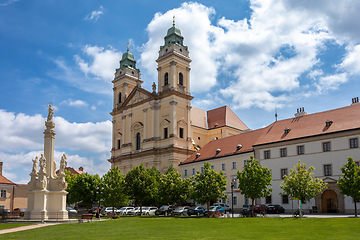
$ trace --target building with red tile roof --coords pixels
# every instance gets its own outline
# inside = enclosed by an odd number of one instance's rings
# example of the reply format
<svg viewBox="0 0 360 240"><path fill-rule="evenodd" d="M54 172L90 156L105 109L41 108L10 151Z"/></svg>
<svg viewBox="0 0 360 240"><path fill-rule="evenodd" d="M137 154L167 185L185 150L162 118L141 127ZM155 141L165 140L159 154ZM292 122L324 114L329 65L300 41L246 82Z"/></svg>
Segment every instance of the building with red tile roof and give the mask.
<svg viewBox="0 0 360 240"><path fill-rule="evenodd" d="M303 209L310 212L313 208L320 212L353 212L354 205L352 199L342 195L336 183L341 175L341 168L347 161L349 155L359 164L360 160L360 154L358 142L360 135L360 103L355 98L350 106L312 114L307 114L303 108L297 110L293 118L277 121L264 128L217 140L210 142L186 160L180 164L180 170L183 175L190 176L201 170L205 161L210 162L216 171L223 171L228 178L228 189L233 178L236 178L237 170L242 170L243 165L250 156L254 155L262 164L271 170L273 178L273 194L265 199L258 199L256 203L269 204L282 204L287 211L291 211L292 207L297 208L297 201L293 202L286 197L280 197L281 191L279 187L283 178L300 160L309 166L315 166L314 175L328 183L328 188L317 198L308 200L303 203ZM249 200L237 192L234 201L235 208L239 208ZM231 203L230 190L227 202Z"/></svg>

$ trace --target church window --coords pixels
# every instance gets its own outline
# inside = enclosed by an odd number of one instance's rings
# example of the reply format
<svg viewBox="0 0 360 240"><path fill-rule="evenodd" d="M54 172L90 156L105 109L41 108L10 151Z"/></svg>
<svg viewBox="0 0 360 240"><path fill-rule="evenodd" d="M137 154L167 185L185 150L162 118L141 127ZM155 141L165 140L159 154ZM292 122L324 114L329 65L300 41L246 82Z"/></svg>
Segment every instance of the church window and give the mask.
<svg viewBox="0 0 360 240"><path fill-rule="evenodd" d="M168 128L164 128L164 139L168 138Z"/></svg>
<svg viewBox="0 0 360 240"><path fill-rule="evenodd" d="M136 150L140 150L141 139L141 135L142 134L138 133L136 135Z"/></svg>
<svg viewBox="0 0 360 240"><path fill-rule="evenodd" d="M120 149L121 147L121 140L119 140L121 139L117 140L117 149Z"/></svg>
<svg viewBox="0 0 360 240"><path fill-rule="evenodd" d="M181 73L179 73L179 85L183 86L183 74Z"/></svg>
<svg viewBox="0 0 360 240"><path fill-rule="evenodd" d="M0 196L2 198L6 198L7 196L6 197L7 193L7 190L5 189L1 189Z"/></svg>
<svg viewBox="0 0 360 240"><path fill-rule="evenodd" d="M184 128L179 128L179 136L180 138L184 138Z"/></svg>
<svg viewBox="0 0 360 240"><path fill-rule="evenodd" d="M121 91L118 96L118 103L121 103L122 101L122 96Z"/></svg>
<svg viewBox="0 0 360 240"><path fill-rule="evenodd" d="M168 73L165 73L164 78L164 85L168 85L169 84L168 81Z"/></svg>

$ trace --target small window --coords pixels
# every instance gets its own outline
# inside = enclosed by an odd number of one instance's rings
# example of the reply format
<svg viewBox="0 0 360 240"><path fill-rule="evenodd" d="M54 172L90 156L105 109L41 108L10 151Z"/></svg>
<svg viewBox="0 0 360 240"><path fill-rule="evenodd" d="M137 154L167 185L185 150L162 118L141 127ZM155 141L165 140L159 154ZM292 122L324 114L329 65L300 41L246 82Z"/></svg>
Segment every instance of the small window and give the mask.
<svg viewBox="0 0 360 240"><path fill-rule="evenodd" d="M282 198L282 203L284 204L288 204L289 202L289 200L288 195L283 195Z"/></svg>
<svg viewBox="0 0 360 240"><path fill-rule="evenodd" d="M330 142L324 142L323 145L323 152L331 151L331 147Z"/></svg>
<svg viewBox="0 0 360 240"><path fill-rule="evenodd" d="M192 175L195 175L195 171L196 172L195 168L192 168Z"/></svg>
<svg viewBox="0 0 360 240"><path fill-rule="evenodd" d="M264 159L270 159L271 155L270 157L270 150L266 150L268 151L264 151Z"/></svg>
<svg viewBox="0 0 360 240"><path fill-rule="evenodd" d="M287 148L281 148L280 151L280 156L282 157L286 157L287 155Z"/></svg>
<svg viewBox="0 0 360 240"><path fill-rule="evenodd" d="M272 195L270 195L266 197L266 204L271 204L272 202Z"/></svg>
<svg viewBox="0 0 360 240"><path fill-rule="evenodd" d="M179 85L183 86L183 74L181 73L179 73Z"/></svg>
<svg viewBox="0 0 360 240"><path fill-rule="evenodd" d="M232 161L232 167L233 171L235 169L237 169L236 162L235 160L233 163Z"/></svg>
<svg viewBox="0 0 360 240"><path fill-rule="evenodd" d="M304 153L304 145L300 146L297 146L297 154L299 155L303 155Z"/></svg>
<svg viewBox="0 0 360 240"><path fill-rule="evenodd" d="M243 160L243 167L245 167L245 165L246 165L248 160Z"/></svg>
<svg viewBox="0 0 360 240"><path fill-rule="evenodd" d="M141 137L140 133L137 133L136 136L136 150L140 150L141 144Z"/></svg>
<svg viewBox="0 0 360 240"><path fill-rule="evenodd" d="M214 165L210 165L212 166L209 168L214 169Z"/></svg>
<svg viewBox="0 0 360 240"><path fill-rule="evenodd" d="M168 73L166 72L164 76L164 85L168 85L169 84L168 81Z"/></svg>
<svg viewBox="0 0 360 240"><path fill-rule="evenodd" d="M121 147L121 140L117 140L117 149L120 149Z"/></svg>
<svg viewBox="0 0 360 240"><path fill-rule="evenodd" d="M222 163L221 166L221 170L224 171L226 170L226 166L225 163Z"/></svg>
<svg viewBox="0 0 360 240"><path fill-rule="evenodd" d="M183 139L184 137L184 128L179 128L179 137Z"/></svg>
<svg viewBox="0 0 360 240"><path fill-rule="evenodd" d="M187 176L187 169L185 169L184 172L184 176Z"/></svg>
<svg viewBox="0 0 360 240"><path fill-rule="evenodd" d="M200 168L200 172L203 173L204 173L204 167L202 165Z"/></svg>
<svg viewBox="0 0 360 240"><path fill-rule="evenodd" d="M198 137L198 141L199 140L202 138Z"/></svg>
<svg viewBox="0 0 360 240"><path fill-rule="evenodd" d="M233 196L233 205L237 205L237 196Z"/></svg>
<svg viewBox="0 0 360 240"><path fill-rule="evenodd" d="M118 95L118 103L121 103L122 101L122 96L121 91Z"/></svg>
<svg viewBox="0 0 360 240"><path fill-rule="evenodd" d="M358 138L352 138L354 139L350 139L350 148L358 148Z"/></svg>
<svg viewBox="0 0 360 240"><path fill-rule="evenodd" d="M7 196L7 190L5 189L1 189L0 196L2 198L6 198Z"/></svg>
<svg viewBox="0 0 360 240"><path fill-rule="evenodd" d="M284 179L284 176L288 174L287 171L289 169L281 169L281 179Z"/></svg>
<svg viewBox="0 0 360 240"><path fill-rule="evenodd" d="M168 128L164 128L164 139L167 139L168 137Z"/></svg>
<svg viewBox="0 0 360 240"><path fill-rule="evenodd" d="M357 161L354 163L358 166L360 166L360 162L358 161Z"/></svg>
<svg viewBox="0 0 360 240"><path fill-rule="evenodd" d="M324 176L331 176L332 175L331 164L328 164L324 165Z"/></svg>

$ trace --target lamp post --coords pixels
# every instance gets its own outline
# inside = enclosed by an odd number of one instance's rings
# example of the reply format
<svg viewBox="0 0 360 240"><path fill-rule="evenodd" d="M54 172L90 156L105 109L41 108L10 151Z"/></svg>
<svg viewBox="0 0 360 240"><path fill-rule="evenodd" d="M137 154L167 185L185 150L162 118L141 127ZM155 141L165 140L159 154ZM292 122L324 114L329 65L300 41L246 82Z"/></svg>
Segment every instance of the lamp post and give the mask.
<svg viewBox="0 0 360 240"><path fill-rule="evenodd" d="M98 207L97 216L95 217L100 218L100 206L101 194L103 190L103 188L97 187L96 188L98 195L99 193L99 198Z"/></svg>
<svg viewBox="0 0 360 240"><path fill-rule="evenodd" d="M232 219L234 217L233 214L234 210L233 209L234 204L233 203L234 202L233 191L235 187L236 181L236 179L232 179L231 186L232 199L231 203L232 202L232 210L231 208L232 215Z"/></svg>

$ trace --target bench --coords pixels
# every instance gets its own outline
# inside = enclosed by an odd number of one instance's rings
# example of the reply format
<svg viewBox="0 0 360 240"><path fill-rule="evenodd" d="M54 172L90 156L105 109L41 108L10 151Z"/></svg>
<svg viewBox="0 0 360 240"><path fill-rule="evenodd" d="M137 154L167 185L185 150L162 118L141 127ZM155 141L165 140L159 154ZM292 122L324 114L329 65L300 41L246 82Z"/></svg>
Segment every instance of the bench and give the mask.
<svg viewBox="0 0 360 240"><path fill-rule="evenodd" d="M20 217L20 212L8 212L7 214L7 218L10 219L19 219Z"/></svg>
<svg viewBox="0 0 360 240"><path fill-rule="evenodd" d="M82 214L81 218L79 219L79 223L83 223L85 221L83 220L88 220L89 223L91 221L92 223L93 215L94 214Z"/></svg>

